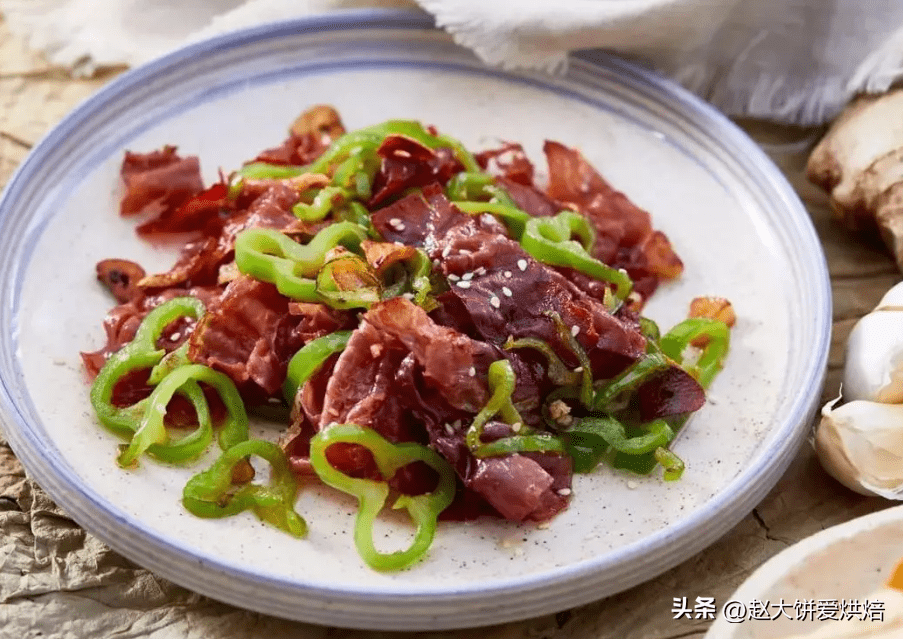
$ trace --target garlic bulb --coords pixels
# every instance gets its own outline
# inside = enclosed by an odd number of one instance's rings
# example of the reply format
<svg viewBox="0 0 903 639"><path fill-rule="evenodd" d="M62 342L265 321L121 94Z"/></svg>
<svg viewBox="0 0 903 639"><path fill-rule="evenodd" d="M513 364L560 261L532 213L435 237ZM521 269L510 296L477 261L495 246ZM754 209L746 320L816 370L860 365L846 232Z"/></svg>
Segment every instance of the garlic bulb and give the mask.
<svg viewBox="0 0 903 639"><path fill-rule="evenodd" d="M821 419L815 430L813 445L824 468L841 483L859 493L903 500L903 282L889 290L875 309L861 319L852 330L847 345L841 397L823 406Z"/></svg>
<svg viewBox="0 0 903 639"><path fill-rule="evenodd" d="M851 332L847 344L842 393L844 400L866 400L894 404L903 402L903 310L875 310L860 319Z"/></svg>
<svg viewBox="0 0 903 639"><path fill-rule="evenodd" d="M859 400L846 403L836 408L836 400L827 404L822 410L822 419L816 430L814 441L815 449L823 466L835 478L849 488L859 493L879 495L891 499L903 499L903 404L886 404Z"/></svg>

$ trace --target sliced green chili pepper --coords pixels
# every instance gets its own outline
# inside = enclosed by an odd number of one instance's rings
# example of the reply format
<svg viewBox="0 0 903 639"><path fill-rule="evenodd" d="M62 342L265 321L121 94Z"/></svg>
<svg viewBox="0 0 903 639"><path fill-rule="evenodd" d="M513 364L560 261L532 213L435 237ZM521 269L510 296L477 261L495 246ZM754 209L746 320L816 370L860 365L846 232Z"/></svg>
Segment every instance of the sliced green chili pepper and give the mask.
<svg viewBox="0 0 903 639"><path fill-rule="evenodd" d="M639 319L640 331L647 339L647 345L652 344L656 345L661 335L660 330L656 322L646 317L641 316Z"/></svg>
<svg viewBox="0 0 903 639"><path fill-rule="evenodd" d="M681 364L690 374L694 376L703 388L707 388L721 369L729 347L730 337L730 328L723 322L714 318L687 318L676 325L661 338L660 343L662 350L665 354ZM693 341L702 336L707 336L708 340L696 362L690 364L684 363L684 351Z"/></svg>
<svg viewBox="0 0 903 639"><path fill-rule="evenodd" d="M291 404L300 389L330 356L344 350L353 331L338 331L310 341L293 356L288 365L286 378L283 384L283 395L287 403Z"/></svg>
<svg viewBox="0 0 903 639"><path fill-rule="evenodd" d="M453 500L456 487L455 472L447 462L433 450L415 443L393 444L374 431L352 424L338 424L321 431L310 440L310 459L312 467L324 483L356 497L359 503L354 536L357 549L363 560L375 570L398 570L409 566L424 556L433 540L439 515ZM373 527L375 519L384 506L389 494L389 485L385 482L350 477L335 468L327 461L326 450L334 443L348 443L364 446L370 451L382 476L387 480L391 479L399 469L413 462L424 462L439 474L438 486L431 492L417 496L401 495L393 505L394 509L405 508L416 526L413 542L407 549L390 553L383 553L376 550L373 540Z"/></svg>
<svg viewBox="0 0 903 639"><path fill-rule="evenodd" d="M124 376L133 371L155 367L164 357L165 351L157 347L157 342L167 326L175 320L183 317L200 318L205 310L203 303L195 297L179 297L168 301L151 310L141 323L133 340L111 355L93 382L90 394L91 402L100 422L109 429L122 435L131 435L137 422L144 413L148 402L146 398L129 407L115 407L111 402L116 383Z"/></svg>
<svg viewBox="0 0 903 639"><path fill-rule="evenodd" d="M339 187L333 186L326 186L318 191L311 204L307 204L300 202L292 208L294 215L301 220L310 222L321 221L338 205L344 202L347 197L345 190Z"/></svg>
<svg viewBox="0 0 903 639"><path fill-rule="evenodd" d="M182 503L187 510L197 516L207 518L220 518L234 515L250 508L262 520L297 537L304 537L307 533L306 521L293 509L298 489L297 481L281 448L276 444L261 440L247 440L238 443L226 450L208 469L193 476L184 487ZM271 466L269 484L265 486L250 483L239 486L233 485L233 467L250 455L256 455L266 460Z"/></svg>
<svg viewBox="0 0 903 639"><path fill-rule="evenodd" d="M364 205L359 202L353 201L348 201L346 205L338 208L334 213L334 220L354 223L366 229L368 237L372 239L378 239L381 237L372 225L369 212Z"/></svg>
<svg viewBox="0 0 903 639"><path fill-rule="evenodd" d="M432 271L432 263L427 254L422 249L417 248L413 256L395 263L405 265L408 272L410 285L413 295L413 301L420 306L427 306L429 296L432 291L432 284L430 278ZM399 295L401 291L393 291L392 297ZM404 288L406 282L400 282L402 289Z"/></svg>
<svg viewBox="0 0 903 639"><path fill-rule="evenodd" d="M643 431L630 434L620 421L609 415L595 415L590 417L576 418L565 432L570 450L577 449L575 457L575 472L590 472L609 452L632 456L647 454L667 445L673 440L674 432L668 423L660 419L649 423Z"/></svg>
<svg viewBox="0 0 903 639"><path fill-rule="evenodd" d="M465 171L456 174L450 179L446 187L446 194L449 200L456 201L469 201L474 203L483 201L516 207L515 203L507 191L496 183L495 177L485 172L473 172Z"/></svg>
<svg viewBox="0 0 903 639"><path fill-rule="evenodd" d="M447 184L446 191L447 197L461 210L470 214L488 213L500 218L507 227L511 236L517 240L521 240L527 221L532 218L528 213L520 209L506 191L495 183L495 178L487 173L479 172L461 172L452 177Z"/></svg>
<svg viewBox="0 0 903 639"><path fill-rule="evenodd" d="M470 214L477 214L488 213L500 218L508 229L512 238L521 241L529 220L533 219L529 214L515 206L503 203L487 202L453 201L452 203L461 210Z"/></svg>
<svg viewBox="0 0 903 639"><path fill-rule="evenodd" d="M167 375L178 367L191 363L188 357L188 350L189 344L187 340L180 347L168 353L152 368L148 377L147 384L155 386Z"/></svg>
<svg viewBox="0 0 903 639"><path fill-rule="evenodd" d="M634 390L657 373L671 367L671 362L661 353L650 353L640 359L614 378L596 386L593 402L593 409L601 411L606 411L610 409L610 404L622 394Z"/></svg>
<svg viewBox="0 0 903 639"><path fill-rule="evenodd" d="M615 464L616 460L624 459L640 461L653 454L658 449L666 447L674 438L674 431L664 419L658 419L647 424L645 428L625 428L621 422L608 415L578 418L567 431L566 436L569 451L574 459L574 472L585 473L592 471L602 460L608 458L610 463L616 467L636 471L637 464ZM649 468L644 474L651 472L653 468Z"/></svg>
<svg viewBox="0 0 903 639"><path fill-rule="evenodd" d="M426 130L421 123L414 121L390 120L379 124L347 133L337 139L316 161L306 168L307 171L325 173L329 168L345 158L379 146L385 138L391 135L400 135L408 137L431 149L444 147L452 149L456 157L467 171L480 172L480 167L473 155L458 141L446 135L433 135Z"/></svg>
<svg viewBox="0 0 903 639"><path fill-rule="evenodd" d="M491 174L480 171L474 172L463 171L455 174L448 182L446 188L446 195L449 200L456 201L472 201L479 200L485 197L487 187L494 185L495 179Z"/></svg>
<svg viewBox="0 0 903 639"><path fill-rule="evenodd" d="M570 211L563 211L552 217L532 218L528 220L521 241L523 248L537 260L546 264L571 268L613 285L615 297L621 302L631 293L633 284L630 278L624 271L613 268L592 257L590 253L594 239L594 232L586 219L580 214ZM573 234L577 236L580 241L572 239Z"/></svg>
<svg viewBox="0 0 903 639"><path fill-rule="evenodd" d="M486 405L475 417L465 436L465 440L473 455L479 458L504 455L523 452L564 452L564 446L558 438L548 433L538 433L526 426L511 399L516 383L516 377L509 361L502 359L494 362L489 366L488 383L492 394ZM488 443L482 442L481 437L486 423L493 418L498 413L504 422L511 425L518 434L513 435Z"/></svg>
<svg viewBox="0 0 903 639"><path fill-rule="evenodd" d="M707 388L720 370L729 346L730 330L723 321L707 318L689 318L679 323L659 339L658 346L664 355L678 362L689 373L694 376L703 388ZM663 446L652 453L636 456L618 454L612 462L615 467L629 470L639 474L649 474L659 463L663 467L665 480L675 480L681 476L684 466L680 458L666 447ZM685 351L691 342L704 335L709 339L696 363L684 362ZM678 416L669 420L672 430L677 433L688 420L688 416Z"/></svg>
<svg viewBox="0 0 903 639"><path fill-rule="evenodd" d="M654 452L654 456L656 460L664 469L663 478L667 481L674 481L679 480L683 473L685 468L684 462L674 453L665 447L659 447Z"/></svg>
<svg viewBox="0 0 903 639"><path fill-rule="evenodd" d="M172 463L189 461L201 455L213 440L213 427L208 404L202 388L192 380L184 380L179 387L174 389L165 383L157 386L149 398L146 409L135 425L136 430L129 443L121 445L117 463L124 468L133 468L137 466L137 458L145 451L160 460ZM197 428L187 435L175 441L170 440L163 421L166 413L166 406L176 392L184 395L192 402L197 420ZM157 392L162 387L164 392ZM134 448L134 453L128 453Z"/></svg>
<svg viewBox="0 0 903 639"><path fill-rule="evenodd" d="M302 301L319 301L315 277L325 263L327 252L339 245L356 248L366 236L365 229L350 222L338 222L321 230L306 244L299 244L278 230L256 228L245 230L237 235L235 245L235 262L240 271L257 279L274 284L283 295Z"/></svg>
<svg viewBox="0 0 903 639"><path fill-rule="evenodd" d="M481 458L506 455L525 452L546 452L565 453L566 449L561 439L550 434L529 432L528 434L508 436L493 442L481 444L473 453L475 457Z"/></svg>
<svg viewBox="0 0 903 639"><path fill-rule="evenodd" d="M523 420L512 402L511 397L516 385L516 378L512 366L508 360L502 359L491 363L488 370L488 382L491 395L485 406L475 417L465 436L465 440L469 448L473 451L483 445L480 438L485 424L497 414L501 414L502 419L508 424L523 423Z"/></svg>
<svg viewBox="0 0 903 639"><path fill-rule="evenodd" d="M371 198L373 181L382 160L377 156L378 144L371 145L362 145L360 149L355 150L349 157L338 165L333 175L332 184L341 189L349 196L364 200Z"/></svg>
<svg viewBox="0 0 903 639"><path fill-rule="evenodd" d="M559 386L574 386L580 384L582 376L580 372L569 369L550 345L546 342L537 338L520 338L516 340L511 335L502 347L507 350L518 348L531 348L537 350L547 358L547 374L552 383Z"/></svg>
<svg viewBox="0 0 903 639"><path fill-rule="evenodd" d="M318 297L322 299L330 306L337 309L368 308L382 299L382 286L376 275L365 260L357 255L349 253L340 255L324 264L316 277L316 290Z"/></svg>
<svg viewBox="0 0 903 639"><path fill-rule="evenodd" d="M283 179L295 177L301 175L307 171L305 166L280 165L263 162L253 162L243 166L235 172L237 176L250 179Z"/></svg>
<svg viewBox="0 0 903 639"><path fill-rule="evenodd" d="M637 436L629 437L625 427L621 422L610 416L596 416L576 418L573 425L566 430L567 434L578 434L582 437L595 437L603 440L616 451L631 455L637 455L650 452L659 447L667 445L674 438L674 432L664 419L657 419L646 425L646 434Z"/></svg>
<svg viewBox="0 0 903 639"><path fill-rule="evenodd" d="M566 325L558 313L554 311L549 311L545 314L550 317L554 323L560 339L577 358L581 369L582 379L580 397L581 403L587 408L591 407L593 399L593 375L590 360L585 350L576 338L571 328Z"/></svg>
<svg viewBox="0 0 903 639"><path fill-rule="evenodd" d="M228 417L220 433L220 443L224 450L248 438L248 422L243 402L232 380L224 374L199 364L189 364L177 368L165 376L155 388L148 399L147 407L129 444L124 447L117 461L122 467L134 467L141 454L148 452L165 461L184 461L198 456L212 440L212 429L205 401L203 412L198 409L199 427L193 433L175 442L170 442L164 423L166 408L174 393L191 381L199 381L208 384L217 390L227 410Z"/></svg>

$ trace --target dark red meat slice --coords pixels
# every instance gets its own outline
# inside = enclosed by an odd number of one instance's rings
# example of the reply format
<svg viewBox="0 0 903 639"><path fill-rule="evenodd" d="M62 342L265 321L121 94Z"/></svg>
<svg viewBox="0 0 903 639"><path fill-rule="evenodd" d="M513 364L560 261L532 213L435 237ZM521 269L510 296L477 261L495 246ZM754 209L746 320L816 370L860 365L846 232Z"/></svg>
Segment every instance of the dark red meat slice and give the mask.
<svg viewBox="0 0 903 639"><path fill-rule="evenodd" d="M297 330L298 318L289 314L289 300L280 294L273 285L245 276L240 276L229 284L220 298L210 305L206 313L189 339L189 359L226 373L241 387L253 383L270 397L280 392L289 359L303 344Z"/></svg>
<svg viewBox="0 0 903 639"><path fill-rule="evenodd" d="M411 188L420 187L433 183L444 184L456 173L464 169L450 148L431 149L408 137L400 135L391 135L386 137L377 152L382 159L380 167L374 178L373 195L368 204L368 208L378 207L390 199Z"/></svg>
<svg viewBox="0 0 903 639"><path fill-rule="evenodd" d="M160 150L145 154L127 152L121 168L121 177L125 188L125 192L120 204L121 215L135 215L142 213L158 215L167 213L175 209L192 196L204 190L198 157L192 156L183 158L178 155L174 146L167 146Z"/></svg>

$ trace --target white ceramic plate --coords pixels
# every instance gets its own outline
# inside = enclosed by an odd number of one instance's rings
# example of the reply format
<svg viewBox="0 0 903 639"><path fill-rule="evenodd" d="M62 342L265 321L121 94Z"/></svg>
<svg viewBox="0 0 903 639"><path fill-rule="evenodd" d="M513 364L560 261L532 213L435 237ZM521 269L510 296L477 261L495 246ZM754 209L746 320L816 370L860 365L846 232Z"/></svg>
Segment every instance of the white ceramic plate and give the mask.
<svg viewBox="0 0 903 639"><path fill-rule="evenodd" d="M830 295L824 258L806 213L790 187L758 148L726 119L677 87L629 64L601 55L574 58L566 74L555 76L487 69L420 14L367 12L313 18L252 29L186 48L122 76L74 111L33 150L0 199L0 324L12 328L0 336L3 425L11 445L32 475L73 518L122 554L174 581L221 600L274 615L348 627L415 629L473 626L524 618L592 601L649 579L709 545L747 514L782 474L803 439L819 393L828 350ZM541 168L541 143L547 138L578 146L613 184L651 212L686 263L682 280L662 288L647 310L665 328L683 318L693 296L711 293L731 298L739 317L727 366L711 388L711 401L682 433L675 449L689 466L681 482L664 483L657 477L637 479L606 470L576 479L575 500L546 530L492 521L442 525L426 562L399 574L378 574L362 566L350 540L353 504L317 489L305 489L297 506L312 527L308 540L300 541L262 525L249 515L223 521L199 520L184 512L178 502L188 471L148 462L132 473L115 466L116 440L95 424L78 353L102 344L101 320L112 302L94 279L94 263L105 257L132 257L152 271L168 269L175 255L138 241L131 221L117 217L118 169L124 150L147 151L169 143L200 157L207 180L282 140L289 122L306 106L324 102L337 106L350 129L391 118L421 119L479 149L507 139L521 141Z"/></svg>
<svg viewBox="0 0 903 639"><path fill-rule="evenodd" d="M900 595L887 591L886 584L894 569L903 559L903 506L897 506L828 528L797 543L773 557L754 572L728 600L742 604L743 608L735 606L727 616L721 615L709 629L705 639L778 639L810 633L842 630L836 637L866 637L854 633L845 624L862 620L874 631L891 632L891 624L898 634L882 634L881 637L901 636L900 619L902 615ZM814 614L802 613L803 608L779 615L776 606L781 600L792 605L798 601L814 600L816 604ZM752 602L770 603L769 613L777 617L773 620L752 620L749 613ZM841 605L842 601L862 603L862 609ZM838 614L829 613L833 601L837 602ZM885 610L880 613L874 602L880 602Z"/></svg>

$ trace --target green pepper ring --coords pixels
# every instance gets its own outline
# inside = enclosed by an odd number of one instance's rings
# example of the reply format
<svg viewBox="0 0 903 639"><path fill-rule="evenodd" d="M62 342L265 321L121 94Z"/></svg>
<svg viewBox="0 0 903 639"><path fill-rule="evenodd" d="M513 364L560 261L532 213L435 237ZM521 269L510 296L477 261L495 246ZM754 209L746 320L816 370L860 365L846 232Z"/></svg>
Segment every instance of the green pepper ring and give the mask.
<svg viewBox="0 0 903 639"><path fill-rule="evenodd" d="M359 503L354 535L355 544L362 559L372 568L383 571L398 570L408 567L423 557L432 543L436 531L438 515L453 501L456 489L455 473L447 461L430 448L414 443L391 443L375 431L353 424L337 424L320 431L310 441L310 463L320 479L326 484L356 497ZM382 476L388 481L402 467L417 461L424 462L439 473L439 483L432 492L417 496L401 495L393 505L393 509L405 508L417 526L411 546L403 550L387 553L377 551L373 541L373 523L384 506L389 494L389 484L368 479L352 478L333 467L326 458L326 450L334 443L351 443L364 446L371 452Z"/></svg>

